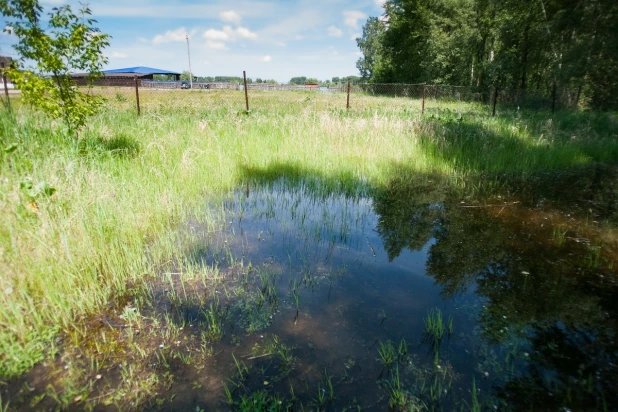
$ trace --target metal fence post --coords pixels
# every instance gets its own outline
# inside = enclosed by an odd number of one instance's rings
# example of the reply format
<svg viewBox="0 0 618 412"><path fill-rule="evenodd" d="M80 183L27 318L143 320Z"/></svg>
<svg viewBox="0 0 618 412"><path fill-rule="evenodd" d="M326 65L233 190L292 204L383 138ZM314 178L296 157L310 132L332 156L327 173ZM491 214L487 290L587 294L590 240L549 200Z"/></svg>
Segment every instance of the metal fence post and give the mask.
<svg viewBox="0 0 618 412"><path fill-rule="evenodd" d="M139 97L139 81L137 76L135 76L135 87L136 99L137 111L139 117L141 114L140 102Z"/></svg>
<svg viewBox="0 0 618 412"><path fill-rule="evenodd" d="M246 71L243 71L244 87L245 96L246 106L246 111L248 112L250 111L249 106L248 93L247 86Z"/></svg>
<svg viewBox="0 0 618 412"><path fill-rule="evenodd" d="M350 109L350 79L348 79L347 90L347 100L346 109Z"/></svg>
<svg viewBox="0 0 618 412"><path fill-rule="evenodd" d="M427 85L423 84L422 102L422 115L424 115L425 107L426 90L426 86Z"/></svg>
<svg viewBox="0 0 618 412"><path fill-rule="evenodd" d="M10 100L9 95L7 81L5 71L5 66L3 62L1 65L2 76L5 94L7 102L7 107L10 113L11 109Z"/></svg>

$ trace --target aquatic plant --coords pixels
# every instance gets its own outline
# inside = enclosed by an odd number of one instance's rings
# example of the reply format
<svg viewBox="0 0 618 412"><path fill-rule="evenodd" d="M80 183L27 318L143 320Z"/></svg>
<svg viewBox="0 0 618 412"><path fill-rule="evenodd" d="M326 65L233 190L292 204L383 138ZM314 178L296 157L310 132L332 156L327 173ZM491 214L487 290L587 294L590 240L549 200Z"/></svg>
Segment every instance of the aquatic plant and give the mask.
<svg viewBox="0 0 618 412"><path fill-rule="evenodd" d="M409 358L408 349L408 345L404 337L402 339L399 344L398 349L398 361L403 363L407 362Z"/></svg>
<svg viewBox="0 0 618 412"><path fill-rule="evenodd" d="M436 344L439 344L444 334L445 330L445 325L444 325L441 311L436 308L429 310L424 320L426 332L426 334L432 338Z"/></svg>
<svg viewBox="0 0 618 412"><path fill-rule="evenodd" d="M213 341L219 340L223 335L223 315L220 310L219 306L218 301L210 302L209 310L203 311L207 324L208 330L208 334L209 338Z"/></svg>
<svg viewBox="0 0 618 412"><path fill-rule="evenodd" d="M235 356L233 352L232 355L237 371L237 375L240 380L243 381L249 376L249 370L243 361L238 361Z"/></svg>
<svg viewBox="0 0 618 412"><path fill-rule="evenodd" d="M378 348L378 352L380 356L380 360L382 364L386 367L391 367L397 358L396 352L391 342L390 341L384 342L380 341L380 347Z"/></svg>

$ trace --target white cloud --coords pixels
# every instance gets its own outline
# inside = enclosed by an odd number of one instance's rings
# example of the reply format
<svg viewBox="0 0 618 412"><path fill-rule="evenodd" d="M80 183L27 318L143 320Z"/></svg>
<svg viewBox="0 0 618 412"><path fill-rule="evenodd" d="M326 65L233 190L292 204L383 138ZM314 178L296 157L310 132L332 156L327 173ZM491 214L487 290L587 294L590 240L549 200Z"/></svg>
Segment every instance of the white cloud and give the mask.
<svg viewBox="0 0 618 412"><path fill-rule="evenodd" d="M223 41L228 40L230 36L226 32L214 29L209 29L203 33L202 37L208 40Z"/></svg>
<svg viewBox="0 0 618 412"><path fill-rule="evenodd" d="M241 17L240 16L237 12L233 10L228 10L230 11L224 11L219 14L221 20L228 22L234 23L238 25L241 21Z"/></svg>
<svg viewBox="0 0 618 412"><path fill-rule="evenodd" d="M345 11L342 13L344 17L344 23L348 26L356 28L359 20L363 20L367 18L367 15L359 11Z"/></svg>
<svg viewBox="0 0 618 412"><path fill-rule="evenodd" d="M218 16L220 17L221 5L216 2L202 2L203 4L196 2L189 4L180 4L178 1L173 4L155 4L151 1L104 0L106 1L92 2L92 7L93 15L97 17L133 17L141 19L158 18L180 18L185 20L202 20ZM236 3L238 8L242 9L242 16L270 18L279 11L279 7L276 3L269 1L249 0L242 0Z"/></svg>
<svg viewBox="0 0 618 412"><path fill-rule="evenodd" d="M374 0L375 4L380 7L383 7L387 0Z"/></svg>
<svg viewBox="0 0 618 412"><path fill-rule="evenodd" d="M226 43L215 41L210 40L206 42L205 47L212 50L226 50L230 49L224 44Z"/></svg>
<svg viewBox="0 0 618 412"><path fill-rule="evenodd" d="M281 47L285 47L286 45L286 43L284 42L279 41L275 43L276 46Z"/></svg>
<svg viewBox="0 0 618 412"><path fill-rule="evenodd" d="M216 50L227 50L229 49L225 42L233 42L239 39L245 39L254 40L258 38L257 34L244 27L233 28L230 26L224 26L223 30L211 29L206 30L202 35L203 38L207 40L205 45L207 49Z"/></svg>
<svg viewBox="0 0 618 412"><path fill-rule="evenodd" d="M122 59L126 58L129 56L125 53L117 52L112 52L111 56L110 56L111 58Z"/></svg>
<svg viewBox="0 0 618 412"><path fill-rule="evenodd" d="M361 34L356 33L358 34L353 34L350 38L351 40L356 41L356 39L361 37Z"/></svg>
<svg viewBox="0 0 618 412"><path fill-rule="evenodd" d="M334 26L330 26L328 29L328 35L332 37L341 37L343 33L340 29Z"/></svg>
<svg viewBox="0 0 618 412"><path fill-rule="evenodd" d="M167 30L164 34L160 35L156 35L153 39L153 44L157 45L158 44L164 44L168 43L173 42L185 41L187 33L186 29L183 27L175 30Z"/></svg>
<svg viewBox="0 0 618 412"><path fill-rule="evenodd" d="M244 27L239 27L234 29L230 26L224 26L223 30L209 29L203 33L202 37L208 40L218 41L222 42L227 41L234 41L238 39L255 39L258 37L257 34Z"/></svg>
<svg viewBox="0 0 618 412"><path fill-rule="evenodd" d="M206 60L205 61L204 59L203 64L206 66L210 65L210 61Z"/></svg>
<svg viewBox="0 0 618 412"><path fill-rule="evenodd" d="M239 38L251 39L255 39L258 37L256 33L252 32L248 29L244 27L239 27L234 30L232 30L230 26L225 26L224 31L229 34L232 38L238 37Z"/></svg>
<svg viewBox="0 0 618 412"><path fill-rule="evenodd" d="M270 55L267 55L261 58L262 62L266 62L267 63L271 61L272 59Z"/></svg>

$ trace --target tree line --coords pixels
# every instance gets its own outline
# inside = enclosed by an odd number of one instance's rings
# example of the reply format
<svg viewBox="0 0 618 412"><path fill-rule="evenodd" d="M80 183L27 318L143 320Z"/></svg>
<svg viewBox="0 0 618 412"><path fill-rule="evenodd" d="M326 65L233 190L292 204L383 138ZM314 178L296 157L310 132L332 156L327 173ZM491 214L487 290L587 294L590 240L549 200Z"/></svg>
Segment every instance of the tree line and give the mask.
<svg viewBox="0 0 618 412"><path fill-rule="evenodd" d="M334 77L330 80L317 80L319 79L303 76L299 76L297 77L292 77L288 83L292 85L318 84L321 86L326 86L334 84L345 83L350 79L352 83L357 83L363 80L359 76ZM193 76L194 81L199 82L230 83L235 83L240 84L244 82L244 78L237 76L197 76ZM247 77L247 83L250 84L254 83L259 84L278 84L279 82L273 79L251 78ZM153 75L154 80L174 80L166 75ZM191 76L190 71L183 71L180 77L181 80L189 80Z"/></svg>
<svg viewBox="0 0 618 412"><path fill-rule="evenodd" d="M363 35L356 41L363 55L356 64L364 80L379 83L430 83L454 85L466 85L485 90L492 88L554 93L557 88L575 90L579 101L585 100L590 107L600 109L618 109L618 2L614 0L531 0L526 2L513 0L389 0L384 4L384 14L379 17L369 17L363 28Z"/></svg>

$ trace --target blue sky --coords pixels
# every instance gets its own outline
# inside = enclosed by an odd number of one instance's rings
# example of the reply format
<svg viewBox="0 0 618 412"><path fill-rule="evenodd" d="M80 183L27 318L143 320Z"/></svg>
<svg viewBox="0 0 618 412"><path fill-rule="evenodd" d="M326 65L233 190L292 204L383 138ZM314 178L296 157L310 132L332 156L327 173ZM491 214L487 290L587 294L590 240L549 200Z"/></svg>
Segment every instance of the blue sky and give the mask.
<svg viewBox="0 0 618 412"><path fill-rule="evenodd" d="M197 76L228 75L241 76L244 69L249 77L274 79L287 82L293 76L315 77L321 80L358 74L355 64L360 55L354 39L362 33L362 26L368 17L381 15L383 0L333 0L255 1L221 0L200 2L181 0L160 1L150 0L97 0L89 3L100 29L113 37L106 54L109 59L108 69L136 66L148 66L180 72L189 68L185 35L189 34L192 72ZM10 52L11 37L4 35L0 37L0 52ZM65 2L61 0L39 0L46 9Z"/></svg>

